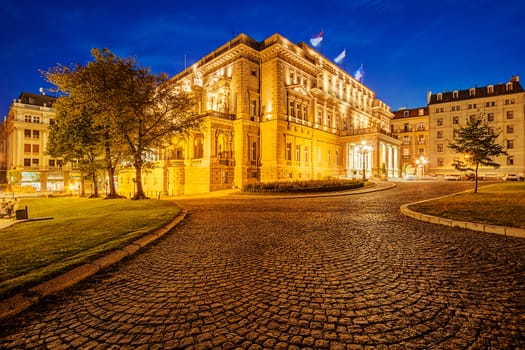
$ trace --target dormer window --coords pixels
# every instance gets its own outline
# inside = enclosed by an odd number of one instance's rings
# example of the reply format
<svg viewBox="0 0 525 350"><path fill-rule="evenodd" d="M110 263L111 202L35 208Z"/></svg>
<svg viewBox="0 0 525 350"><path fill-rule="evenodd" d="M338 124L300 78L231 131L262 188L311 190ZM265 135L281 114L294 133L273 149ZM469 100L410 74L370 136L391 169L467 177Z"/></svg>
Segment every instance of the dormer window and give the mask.
<svg viewBox="0 0 525 350"><path fill-rule="evenodd" d="M443 98L442 93L438 93L437 96L437 101L442 101L442 96Z"/></svg>
<svg viewBox="0 0 525 350"><path fill-rule="evenodd" d="M469 95L470 97L474 97L476 93L476 92L475 88L470 88L469 91Z"/></svg>
<svg viewBox="0 0 525 350"><path fill-rule="evenodd" d="M457 90L455 90L454 92L453 90L452 96L453 94L453 99L457 99L459 98L459 94Z"/></svg>
<svg viewBox="0 0 525 350"><path fill-rule="evenodd" d="M513 87L512 82L508 82L507 84L506 82L506 90L507 92L511 92L513 89Z"/></svg>
<svg viewBox="0 0 525 350"><path fill-rule="evenodd" d="M404 112L404 117L409 117L409 112L410 111L406 110Z"/></svg>
<svg viewBox="0 0 525 350"><path fill-rule="evenodd" d="M487 93L490 94L494 94L494 87L493 85L489 85L488 87L487 85Z"/></svg>

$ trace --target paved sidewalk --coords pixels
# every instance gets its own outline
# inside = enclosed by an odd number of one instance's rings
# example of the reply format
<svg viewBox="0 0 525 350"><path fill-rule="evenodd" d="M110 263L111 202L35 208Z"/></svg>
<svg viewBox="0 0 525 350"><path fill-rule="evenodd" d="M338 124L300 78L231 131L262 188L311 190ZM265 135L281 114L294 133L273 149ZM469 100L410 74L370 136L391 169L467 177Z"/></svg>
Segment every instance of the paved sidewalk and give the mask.
<svg viewBox="0 0 525 350"><path fill-rule="evenodd" d="M399 210L401 204L461 191L466 184L398 184L391 190L360 195L280 199L222 198L192 198L180 202L189 213L169 234L127 260L61 293L50 296L39 305L0 325L0 348L7 349L286 349L525 349L525 240L418 221L402 215Z"/></svg>

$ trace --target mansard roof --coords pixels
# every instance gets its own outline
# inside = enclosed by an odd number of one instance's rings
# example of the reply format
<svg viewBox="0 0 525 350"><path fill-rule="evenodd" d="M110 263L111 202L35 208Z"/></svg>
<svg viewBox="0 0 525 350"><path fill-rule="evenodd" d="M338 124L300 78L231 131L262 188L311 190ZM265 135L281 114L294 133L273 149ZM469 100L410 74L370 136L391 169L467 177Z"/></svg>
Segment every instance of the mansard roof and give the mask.
<svg viewBox="0 0 525 350"><path fill-rule="evenodd" d="M57 98L53 96L32 93L26 92L22 92L18 98L18 102L31 105L47 107L52 107L53 103L55 102Z"/></svg>
<svg viewBox="0 0 525 350"><path fill-rule="evenodd" d="M519 77L515 76L507 83L472 88L434 94L429 94L428 100L428 104L446 103L455 101L480 98L500 95L520 93L524 91L519 81Z"/></svg>
<svg viewBox="0 0 525 350"><path fill-rule="evenodd" d="M417 117L428 116L428 107L420 107L416 108L403 108L393 112L394 116L393 119L397 119L410 118Z"/></svg>

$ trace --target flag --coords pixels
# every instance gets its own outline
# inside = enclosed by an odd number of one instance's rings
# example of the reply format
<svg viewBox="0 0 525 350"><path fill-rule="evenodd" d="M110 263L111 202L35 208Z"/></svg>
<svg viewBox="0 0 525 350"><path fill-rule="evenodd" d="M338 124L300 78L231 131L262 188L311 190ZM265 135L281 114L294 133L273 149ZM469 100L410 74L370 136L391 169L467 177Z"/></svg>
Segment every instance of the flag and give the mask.
<svg viewBox="0 0 525 350"><path fill-rule="evenodd" d="M322 30L319 34L314 37L310 39L310 44L311 42L312 46L317 47L320 45L323 39L323 32Z"/></svg>
<svg viewBox="0 0 525 350"><path fill-rule="evenodd" d="M354 74L354 78L360 82L362 82L364 77L365 72L364 71L362 63L361 65L356 71Z"/></svg>
<svg viewBox="0 0 525 350"><path fill-rule="evenodd" d="M345 49L334 59L335 63L340 64L344 59L346 55L346 49Z"/></svg>

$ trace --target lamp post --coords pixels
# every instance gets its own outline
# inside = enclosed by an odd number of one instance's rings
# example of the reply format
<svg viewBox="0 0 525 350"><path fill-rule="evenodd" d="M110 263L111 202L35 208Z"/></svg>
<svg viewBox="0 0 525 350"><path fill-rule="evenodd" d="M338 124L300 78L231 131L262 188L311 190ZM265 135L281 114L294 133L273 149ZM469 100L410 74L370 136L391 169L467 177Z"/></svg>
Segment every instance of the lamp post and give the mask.
<svg viewBox="0 0 525 350"><path fill-rule="evenodd" d="M365 140L363 140L360 145L359 145L355 147L356 151L360 153L362 157L362 177L363 181L366 181L366 161L365 163L367 153L371 151L372 151L372 146L367 145L367 144Z"/></svg>
<svg viewBox="0 0 525 350"><path fill-rule="evenodd" d="M424 168L426 163L427 165L427 160L424 156L420 156L420 158L416 159L416 163L418 168L421 167L422 171L421 169L422 178L424 178Z"/></svg>

